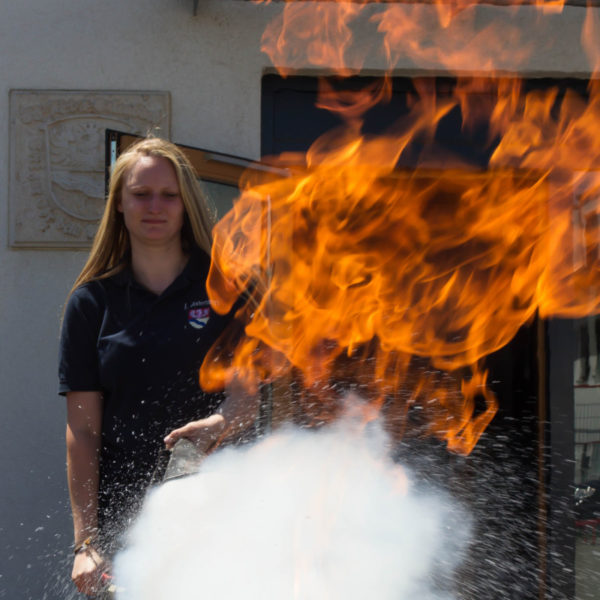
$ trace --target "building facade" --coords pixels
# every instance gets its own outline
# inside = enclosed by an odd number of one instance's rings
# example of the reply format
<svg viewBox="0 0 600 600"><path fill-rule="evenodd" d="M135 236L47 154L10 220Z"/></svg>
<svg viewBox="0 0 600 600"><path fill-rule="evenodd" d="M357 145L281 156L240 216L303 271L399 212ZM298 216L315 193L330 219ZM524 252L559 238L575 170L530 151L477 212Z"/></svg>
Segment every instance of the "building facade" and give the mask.
<svg viewBox="0 0 600 600"><path fill-rule="evenodd" d="M65 401L57 395L57 350L61 313L66 296L84 260L104 201L104 128L140 133L156 131L179 143L252 159L261 158L263 78L275 72L270 58L260 50L263 30L285 7L279 2L260 4L242 0L133 0L80 1L38 0L32 3L3 2L0 30L0 131L6 143L0 145L0 350L1 501L0 520L0 599L58 600L67 596L72 537L65 473ZM499 67L509 74L533 78L589 78L594 72L580 39L586 10L575 5L543 15L533 6L522 8L517 25L533 47L530 55L516 67L508 61ZM376 76L386 70L382 56L369 50L371 40L359 31L356 44L366 50L357 54L354 71ZM445 75L443 64L421 64L408 57L398 59L393 75ZM512 7L486 4L477 14L480 25L509 18ZM329 74L327 63L318 68L297 58L288 65L294 75ZM452 37L456 32L440 28L440 35ZM463 72L471 72L467 61Z"/></svg>

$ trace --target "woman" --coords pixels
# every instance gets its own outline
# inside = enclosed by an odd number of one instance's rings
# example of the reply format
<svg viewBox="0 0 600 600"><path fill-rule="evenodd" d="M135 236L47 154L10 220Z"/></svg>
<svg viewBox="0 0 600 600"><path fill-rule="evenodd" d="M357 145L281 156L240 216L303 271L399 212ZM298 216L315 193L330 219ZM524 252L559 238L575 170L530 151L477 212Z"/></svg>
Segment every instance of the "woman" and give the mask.
<svg viewBox="0 0 600 600"><path fill-rule="evenodd" d="M59 392L67 398L67 469L74 525L75 555L72 577L80 592L90 595L96 592L107 560L119 546L119 539L141 503L163 444L170 448L181 437L190 438L202 453L254 416L254 406L238 406L233 398L223 402L222 396L205 394L198 386L198 371L203 357L232 319L212 313L205 286L209 265L212 219L200 191L191 165L179 148L161 139L149 138L134 145L118 158L112 171L106 208L89 257L74 285L65 311L60 344Z"/></svg>

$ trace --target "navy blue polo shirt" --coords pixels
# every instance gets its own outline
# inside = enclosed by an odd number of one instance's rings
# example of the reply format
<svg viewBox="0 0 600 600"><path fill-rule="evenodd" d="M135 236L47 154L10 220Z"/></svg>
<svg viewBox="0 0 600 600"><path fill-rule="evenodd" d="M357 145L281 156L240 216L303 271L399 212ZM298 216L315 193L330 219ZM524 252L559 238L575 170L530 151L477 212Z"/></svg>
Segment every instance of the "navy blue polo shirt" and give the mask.
<svg viewBox="0 0 600 600"><path fill-rule="evenodd" d="M140 500L153 472L165 435L174 428L213 413L222 399L221 394L207 394L199 387L199 369L205 355L232 319L231 315L221 316L211 310L205 284L211 259L203 252L196 249L181 274L159 297L136 282L129 268L111 277L86 283L73 292L66 307L60 340L59 393L63 395L70 391L101 391L104 399L100 472L100 521L115 519Z"/></svg>

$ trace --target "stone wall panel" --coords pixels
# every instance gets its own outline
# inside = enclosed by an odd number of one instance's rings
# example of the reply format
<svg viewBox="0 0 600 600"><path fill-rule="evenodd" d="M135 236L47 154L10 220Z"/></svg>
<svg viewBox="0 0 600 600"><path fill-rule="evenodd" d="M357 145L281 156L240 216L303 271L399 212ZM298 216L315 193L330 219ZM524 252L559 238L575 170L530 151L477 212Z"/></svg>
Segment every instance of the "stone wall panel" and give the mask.
<svg viewBox="0 0 600 600"><path fill-rule="evenodd" d="M120 91L84 91L12 90L10 94L10 130L9 242L12 247L69 248L88 247L91 243L104 207L105 170L104 161L105 129L113 129L139 134L153 132L169 138L170 131L170 97L168 92Z"/></svg>

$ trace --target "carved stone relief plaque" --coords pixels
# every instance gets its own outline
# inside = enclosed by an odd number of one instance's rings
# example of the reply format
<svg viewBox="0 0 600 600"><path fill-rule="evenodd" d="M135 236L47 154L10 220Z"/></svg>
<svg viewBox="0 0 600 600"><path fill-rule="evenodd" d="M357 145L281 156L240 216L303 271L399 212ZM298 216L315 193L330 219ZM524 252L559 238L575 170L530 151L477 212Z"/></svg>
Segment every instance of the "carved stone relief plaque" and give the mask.
<svg viewBox="0 0 600 600"><path fill-rule="evenodd" d="M105 178L105 129L113 129L143 135L151 131L168 138L170 131L170 97L168 92L135 92L12 90L10 94L10 184L9 190L10 244L14 247L88 247L91 243L103 211Z"/></svg>

